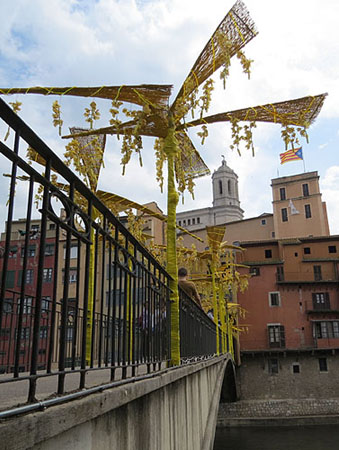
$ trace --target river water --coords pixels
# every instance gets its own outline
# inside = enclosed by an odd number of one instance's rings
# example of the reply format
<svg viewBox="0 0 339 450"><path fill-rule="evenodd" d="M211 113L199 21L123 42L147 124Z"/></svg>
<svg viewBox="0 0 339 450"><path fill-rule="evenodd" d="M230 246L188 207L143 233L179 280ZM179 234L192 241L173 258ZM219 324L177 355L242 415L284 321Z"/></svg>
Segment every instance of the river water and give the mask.
<svg viewBox="0 0 339 450"><path fill-rule="evenodd" d="M217 428L213 450L339 450L339 425L323 425L319 426L291 427L247 427Z"/></svg>

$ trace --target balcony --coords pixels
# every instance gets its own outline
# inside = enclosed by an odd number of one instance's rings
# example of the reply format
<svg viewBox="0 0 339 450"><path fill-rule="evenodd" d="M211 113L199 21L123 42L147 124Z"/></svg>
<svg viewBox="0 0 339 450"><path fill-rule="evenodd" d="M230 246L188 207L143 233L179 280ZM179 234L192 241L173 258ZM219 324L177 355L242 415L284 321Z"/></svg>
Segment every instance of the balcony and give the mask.
<svg viewBox="0 0 339 450"><path fill-rule="evenodd" d="M330 298L332 299L326 298L324 300L320 302L313 299L314 300L309 300L305 301L305 310L307 314L318 314L331 313L335 313L339 314L339 303L338 299ZM314 295L318 295L320 294L316 294Z"/></svg>
<svg viewBox="0 0 339 450"><path fill-rule="evenodd" d="M277 284L300 284L305 283L303 284L320 283L338 283L339 279L338 274L337 276L333 270L331 271L309 272L286 272L282 273L276 272L276 280Z"/></svg>

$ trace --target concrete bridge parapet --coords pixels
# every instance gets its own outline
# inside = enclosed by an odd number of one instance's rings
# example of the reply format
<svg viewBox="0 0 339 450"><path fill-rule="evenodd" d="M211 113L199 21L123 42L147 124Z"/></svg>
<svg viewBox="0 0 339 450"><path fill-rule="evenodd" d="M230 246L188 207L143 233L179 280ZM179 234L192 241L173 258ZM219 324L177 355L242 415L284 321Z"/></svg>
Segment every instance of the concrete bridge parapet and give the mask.
<svg viewBox="0 0 339 450"><path fill-rule="evenodd" d="M213 445L220 395L232 402L236 397L233 364L230 354L202 361L168 369L139 381L130 381L123 385L49 408L44 411L8 419L0 424L0 433L4 450L19 450L23 449L48 450L70 448L74 450L99 450L103 449L128 450L173 450L212 449Z"/></svg>

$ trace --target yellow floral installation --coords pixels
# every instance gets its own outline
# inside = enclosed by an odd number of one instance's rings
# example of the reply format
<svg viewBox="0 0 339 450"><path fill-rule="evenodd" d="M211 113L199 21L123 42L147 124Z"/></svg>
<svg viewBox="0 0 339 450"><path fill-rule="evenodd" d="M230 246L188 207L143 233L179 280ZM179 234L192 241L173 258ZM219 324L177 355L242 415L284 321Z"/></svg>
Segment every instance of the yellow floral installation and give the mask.
<svg viewBox="0 0 339 450"><path fill-rule="evenodd" d="M177 280L176 225L176 210L179 196L186 188L193 194L195 178L208 174L209 170L187 134L187 130L192 127L202 126L199 136L204 143L207 136L209 124L219 122L231 122L233 147L240 153L240 142L245 140L245 147L254 153L252 138L252 128L260 121L282 124L283 128L283 138L286 144L296 144L297 134L307 138L306 130L315 119L323 104L326 94L305 97L298 99L206 116L212 97L213 83L210 77L220 68L223 85L229 73L231 58L237 56L245 74L249 75L252 61L243 54L243 47L257 35L257 30L243 2L238 0L220 23L202 51L189 73L171 107L168 102L172 87L168 85L110 86L84 87L37 87L0 89L0 94L20 94L65 95L108 99L112 102L110 126L102 128L72 133L63 137L73 139L81 137L112 134L123 137L121 152L122 158L123 173L134 151L137 155L141 164L142 136L156 137L155 147L157 176L161 189L163 185L163 163L167 160L167 269L172 278L170 283L171 295L171 359L172 365L180 364L179 307ZM122 108L121 114L128 118L126 122L121 121L120 108L123 102L134 103L141 109L131 111ZM88 113L88 121L97 119L96 108L91 106ZM78 154L75 143L68 151L72 154ZM186 116L190 111L193 120L187 123ZM199 118L194 120L195 109L199 109ZM243 127L238 122L250 123Z"/></svg>

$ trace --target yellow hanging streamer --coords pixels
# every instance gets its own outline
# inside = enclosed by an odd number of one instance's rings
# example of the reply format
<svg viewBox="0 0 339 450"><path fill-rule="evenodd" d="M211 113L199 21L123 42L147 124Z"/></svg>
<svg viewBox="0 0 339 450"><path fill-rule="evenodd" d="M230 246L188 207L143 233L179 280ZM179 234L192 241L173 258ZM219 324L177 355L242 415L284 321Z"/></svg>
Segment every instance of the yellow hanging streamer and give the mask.
<svg viewBox="0 0 339 450"><path fill-rule="evenodd" d="M171 323L171 366L180 365L180 356L179 311L179 302L177 265L176 244L176 208L179 200L179 196L175 187L174 162L175 157L178 151L178 143L175 134L175 127L170 125L168 129L168 134L164 141L164 150L167 157L168 165L168 194L167 205L168 209L167 214L167 270L172 279L170 281Z"/></svg>

